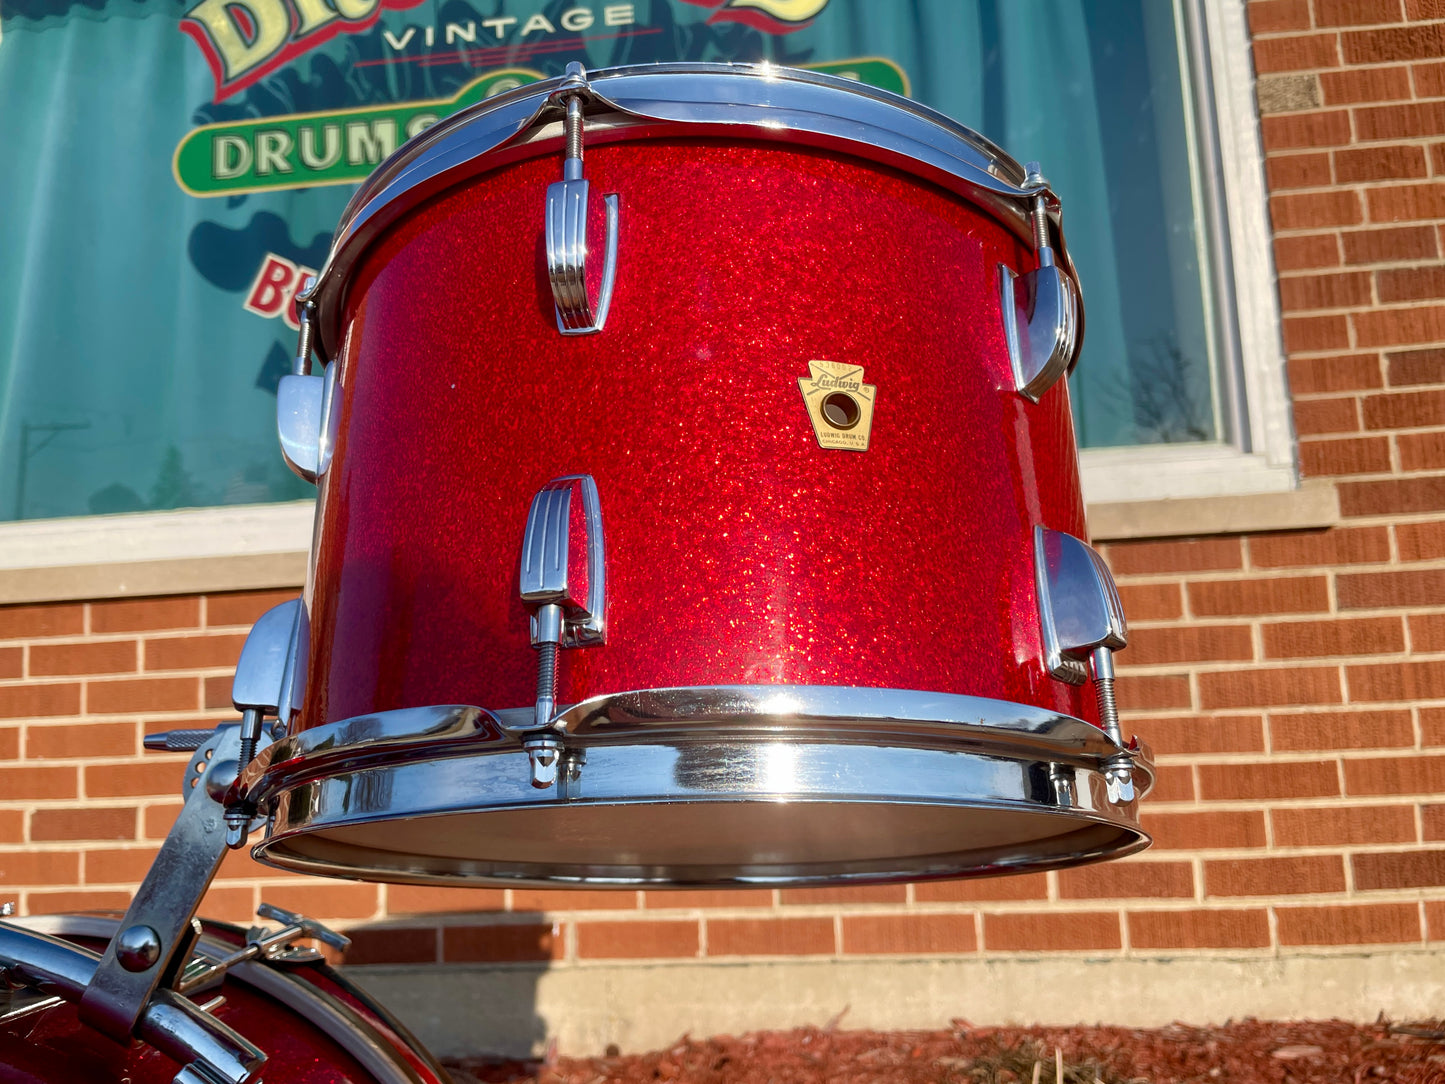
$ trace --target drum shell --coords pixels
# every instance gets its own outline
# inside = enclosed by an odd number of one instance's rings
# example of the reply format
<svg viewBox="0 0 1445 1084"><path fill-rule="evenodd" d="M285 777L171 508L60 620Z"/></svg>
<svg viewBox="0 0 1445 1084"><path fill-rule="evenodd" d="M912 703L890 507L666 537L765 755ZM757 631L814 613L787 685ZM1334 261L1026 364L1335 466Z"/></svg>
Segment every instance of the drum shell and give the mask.
<svg viewBox="0 0 1445 1084"><path fill-rule="evenodd" d="M311 620L310 675L297 730L393 708L461 702L502 709L532 703L536 668L518 588L518 562L529 501L551 477L591 473L600 491L607 546L607 643L563 654L559 701L666 686L799 684L918 689L992 697L1092 719L1090 699L1044 673L1034 581L1033 526L1086 533L1065 380L1033 404L1015 392L1000 313L1000 263L1022 273L1035 256L979 208L918 178L846 156L762 141L646 138L588 148L595 277L603 192L621 198L617 287L603 332L564 338L555 324L542 244L543 195L560 168L551 155L510 163L418 206L362 258L347 289L338 434L330 469L322 478L308 599ZM814 358L857 365L877 391L869 449L862 453L819 448L798 384Z"/></svg>
<svg viewBox="0 0 1445 1084"><path fill-rule="evenodd" d="M304 1084L450 1084L444 1070L383 1010L324 963L284 965L249 964L244 967L265 968L302 987L302 1000L331 1005L359 1019L345 1034L338 1033L336 1020L326 1021L321 1013L299 1011L230 972L220 985L193 997L200 1005L219 995L226 1000L212 1012L216 1018L262 1049L268 1056L260 1075L267 1081ZM120 1044L80 1022L75 1004L60 1002L41 1005L0 1020L0 1084L169 1084L181 1067L170 1058L143 1043ZM98 953L104 950L105 939L66 933L68 927L116 926L114 919L61 916L36 921L55 926L69 940ZM240 930L216 923L204 923L205 935L212 945L239 949L245 942ZM370 1072L349 1051L364 1046L391 1068L384 1079Z"/></svg>

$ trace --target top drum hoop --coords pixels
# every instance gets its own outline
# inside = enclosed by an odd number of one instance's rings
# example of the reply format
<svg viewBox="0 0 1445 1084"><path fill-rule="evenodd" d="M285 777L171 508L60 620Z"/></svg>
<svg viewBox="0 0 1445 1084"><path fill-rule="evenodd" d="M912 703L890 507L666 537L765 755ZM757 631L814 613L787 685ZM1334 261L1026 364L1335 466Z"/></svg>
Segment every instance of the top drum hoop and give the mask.
<svg viewBox="0 0 1445 1084"><path fill-rule="evenodd" d="M622 884L795 884L973 875L1069 865L1128 853L1145 845L1136 803L1150 776L1146 754L1106 728L1081 686L1090 652L1123 646L1123 625L1107 571L1087 547L1064 371L1076 356L1081 315L1052 192L987 141L916 104L842 80L763 67L664 65L566 77L503 95L436 126L385 163L352 200L310 303L326 377L318 523L307 597L305 698L289 734L250 766L246 786L275 816L257 857L287 868L392 881Z"/></svg>

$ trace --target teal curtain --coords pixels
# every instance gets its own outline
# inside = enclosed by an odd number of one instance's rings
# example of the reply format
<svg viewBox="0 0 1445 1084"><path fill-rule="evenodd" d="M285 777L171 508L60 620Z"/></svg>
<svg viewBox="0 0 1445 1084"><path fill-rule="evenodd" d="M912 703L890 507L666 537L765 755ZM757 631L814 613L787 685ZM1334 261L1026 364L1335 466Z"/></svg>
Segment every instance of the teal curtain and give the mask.
<svg viewBox="0 0 1445 1084"><path fill-rule="evenodd" d="M589 0L232 0L240 41L263 30L243 9L283 4L293 30L309 12L338 12L327 33L302 42L244 86L220 86L200 43L196 0L0 0L0 465L0 518L28 518L294 499L310 492L280 464L271 423L275 383L286 369L295 334L278 318L243 307L267 256L318 268L353 183L194 195L180 184L197 166L176 151L198 126L450 99L560 72L571 58L594 66L667 60L760 60L816 66L870 56L891 62L858 72L885 85L899 78L914 97L985 133L1021 160L1038 159L1066 204L1065 228L1084 283L1088 336L1073 392L1082 443L1092 446L1216 438L1173 5L1157 0L639 0L631 5ZM341 9L354 15L372 6L379 18L342 27ZM577 10L592 13L580 34L564 26Z"/></svg>

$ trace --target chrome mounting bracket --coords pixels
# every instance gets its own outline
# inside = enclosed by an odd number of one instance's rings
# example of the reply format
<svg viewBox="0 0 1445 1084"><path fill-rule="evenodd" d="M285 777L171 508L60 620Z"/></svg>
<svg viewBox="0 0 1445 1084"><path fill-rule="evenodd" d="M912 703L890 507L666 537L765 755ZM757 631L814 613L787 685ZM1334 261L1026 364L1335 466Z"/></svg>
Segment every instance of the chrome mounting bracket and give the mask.
<svg viewBox="0 0 1445 1084"><path fill-rule="evenodd" d="M1018 277L1006 264L999 264L1001 307L1005 337L1018 393L1034 403L1070 368L1078 335L1078 300L1070 280L1057 265L1050 239L1045 180L1037 162L1027 164L1025 186L1041 189L1034 198L1031 216L1039 267Z"/></svg>
<svg viewBox="0 0 1445 1084"><path fill-rule="evenodd" d="M558 331L564 335L581 335L602 331L610 309L616 270L619 196L615 193L604 196L605 224L605 254L596 303L590 298L587 282L589 183L583 176L583 98L589 94L587 75L581 62L568 63L564 80L552 99L564 105L565 158L563 180L548 185L545 209L545 243L549 281L554 301Z"/></svg>
<svg viewBox="0 0 1445 1084"><path fill-rule="evenodd" d="M1120 726L1114 690L1113 652L1127 646L1127 626L1114 579L1101 557L1092 547L1070 534L1035 526L1034 559L1045 668L1052 677L1076 686L1093 677L1101 724L1109 738L1124 751L1105 762L1104 773L1110 801L1123 804L1136 799L1130 750L1137 747L1137 742L1125 744Z"/></svg>
<svg viewBox="0 0 1445 1084"><path fill-rule="evenodd" d="M551 480L535 495L530 508L523 539L520 573L521 599L531 613L531 643L538 653L537 695L531 723L511 729L522 737L531 762L532 784L541 790L556 783L559 767L565 760L574 772L580 765L576 751L568 752L552 724L556 715L557 659L559 649L600 644L605 641L605 551L598 489L591 475L571 475Z"/></svg>
<svg viewBox="0 0 1445 1084"><path fill-rule="evenodd" d="M290 374L282 376L277 388L277 430L283 458L292 471L305 480L314 483L329 467L337 434L338 417L335 411L339 360L326 365L322 376L312 375L312 347L316 312L313 298L316 276L310 276L297 298L298 322L298 343Z"/></svg>

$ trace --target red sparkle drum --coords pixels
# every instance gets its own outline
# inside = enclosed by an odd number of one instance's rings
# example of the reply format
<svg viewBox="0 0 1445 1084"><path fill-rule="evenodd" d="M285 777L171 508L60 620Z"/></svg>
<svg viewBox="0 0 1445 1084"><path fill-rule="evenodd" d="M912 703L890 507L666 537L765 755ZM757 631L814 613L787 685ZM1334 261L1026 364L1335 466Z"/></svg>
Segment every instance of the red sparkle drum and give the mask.
<svg viewBox="0 0 1445 1084"><path fill-rule="evenodd" d="M445 1070L381 1007L311 953L292 950L276 959L237 962L209 981L200 982L187 998L265 1053L265 1079L290 1084L451 1084ZM208 1081L147 1042L121 1044L80 1023L76 1005L54 996L44 985L15 980L34 967L46 971L47 941L0 923L0 954L10 963L10 984L0 988L0 1084L171 1084L172 1080ZM120 926L115 918L69 915L23 919L27 928L99 953ZM204 979L206 971L246 944L245 930L209 922L196 944L187 973Z"/></svg>
<svg viewBox="0 0 1445 1084"><path fill-rule="evenodd" d="M908 100L830 77L768 68L674 65L583 73L526 87L463 112L407 144L363 186L348 209L305 315L326 376L296 375L282 396L282 443L295 467L320 481L317 526L306 598L305 677L288 733L245 774L272 825L256 856L284 868L392 881L488 881L638 885L811 883L968 875L1048 868L1125 854L1148 844L1136 820L1148 759L1101 719L1083 679L1124 641L1112 580L1088 548L1066 380L1083 320L1051 190L982 137Z"/></svg>

